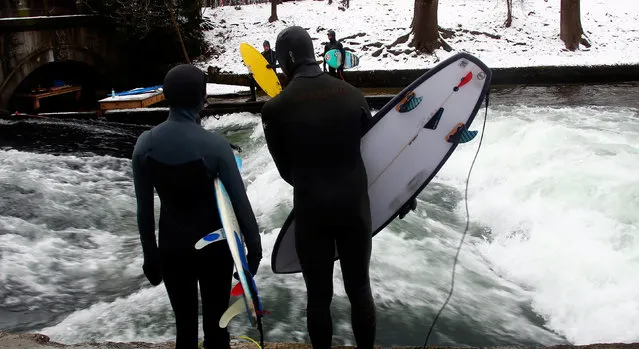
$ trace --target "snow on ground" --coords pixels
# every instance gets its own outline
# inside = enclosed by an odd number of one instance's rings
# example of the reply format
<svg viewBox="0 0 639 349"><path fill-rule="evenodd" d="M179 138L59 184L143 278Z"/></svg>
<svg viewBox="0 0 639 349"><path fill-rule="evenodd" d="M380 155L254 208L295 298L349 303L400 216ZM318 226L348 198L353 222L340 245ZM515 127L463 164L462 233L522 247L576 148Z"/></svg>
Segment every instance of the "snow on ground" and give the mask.
<svg viewBox="0 0 639 349"><path fill-rule="evenodd" d="M240 92L249 91L249 87L243 86L232 85L220 84L207 83L207 95L209 96L216 95L220 95L231 94Z"/></svg>
<svg viewBox="0 0 639 349"><path fill-rule="evenodd" d="M405 44L387 48L396 38L408 33L413 14L414 0L351 0L351 7L344 11L339 10L335 0L332 6L325 1L307 1L283 2L277 8L279 21L268 23L270 4L246 5L237 10L232 6L206 9L205 14L216 28L205 32L207 40L220 54L205 62L196 63L199 67L217 66L224 72L247 73L239 52L239 44L246 41L261 51L263 40L269 40L274 49L277 34L286 27L296 25L306 28L313 39L319 61L327 40L326 31L334 28L338 39L358 34L362 36L343 40L345 48L353 50L360 58L360 65L352 70L401 69L428 68L459 51L465 51L476 56L492 68L549 65L583 65L639 63L639 1L613 0L581 0L581 19L583 28L593 47L571 52L567 50L559 38L560 22L560 0L513 0L513 20L511 28L505 28L506 0L439 0L438 19L440 27L455 30L455 36L446 40L454 51L437 50L435 55L416 54ZM470 33L474 31L500 36L495 38L484 34ZM372 55L381 48L382 52L377 58Z"/></svg>

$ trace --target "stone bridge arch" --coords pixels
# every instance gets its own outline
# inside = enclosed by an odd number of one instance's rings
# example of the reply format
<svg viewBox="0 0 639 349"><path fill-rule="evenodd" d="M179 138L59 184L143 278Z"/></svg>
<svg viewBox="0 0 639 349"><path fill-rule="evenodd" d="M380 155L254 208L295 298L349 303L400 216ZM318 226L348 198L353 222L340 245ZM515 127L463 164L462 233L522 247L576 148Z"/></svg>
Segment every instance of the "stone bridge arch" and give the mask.
<svg viewBox="0 0 639 349"><path fill-rule="evenodd" d="M117 83L119 73L118 50L99 26L77 26L69 28L39 28L35 30L30 26L0 34L0 109L6 109L18 86L31 74L50 63L61 62L79 62L91 68L99 74Z"/></svg>

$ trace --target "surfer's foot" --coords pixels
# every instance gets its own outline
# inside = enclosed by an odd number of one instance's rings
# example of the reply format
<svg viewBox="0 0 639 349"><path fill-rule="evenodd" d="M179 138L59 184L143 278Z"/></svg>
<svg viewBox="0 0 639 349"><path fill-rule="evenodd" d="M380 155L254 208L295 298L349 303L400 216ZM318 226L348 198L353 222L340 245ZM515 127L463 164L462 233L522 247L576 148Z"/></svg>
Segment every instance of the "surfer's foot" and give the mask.
<svg viewBox="0 0 639 349"><path fill-rule="evenodd" d="M244 102L255 102L256 100L256 98L254 97L252 97L248 99Z"/></svg>

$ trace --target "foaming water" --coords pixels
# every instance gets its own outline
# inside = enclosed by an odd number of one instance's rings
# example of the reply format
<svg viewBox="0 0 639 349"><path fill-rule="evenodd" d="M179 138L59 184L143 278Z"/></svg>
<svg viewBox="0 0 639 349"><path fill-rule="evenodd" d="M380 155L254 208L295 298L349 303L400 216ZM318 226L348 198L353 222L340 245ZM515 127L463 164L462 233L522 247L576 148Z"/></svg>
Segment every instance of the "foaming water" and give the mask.
<svg viewBox="0 0 639 349"><path fill-rule="evenodd" d="M48 322L76 307L88 306L96 301L130 293L142 284L139 269L128 263L134 261L141 263L135 235L134 204L131 200L132 185L129 164L126 160L108 157L93 157L59 156L12 151L0 151L0 188L3 199L0 203L0 248L2 259L0 266L0 282L5 285L0 293L0 303L4 311L16 313L17 329L30 328L41 322ZM8 317L3 316L3 326Z"/></svg>
<svg viewBox="0 0 639 349"><path fill-rule="evenodd" d="M482 150L472 176L469 192L470 219L489 228L483 240L475 239L473 246L497 275L528 290L532 309L544 319L546 326L575 344L606 342L635 342L639 340L639 272L639 169L638 154L639 120L636 108L565 108L497 107L490 117ZM462 188L466 164L473 155L474 147L462 147L453 155L438 177L440 182Z"/></svg>
<svg viewBox="0 0 639 349"><path fill-rule="evenodd" d="M637 274L639 266L637 220L639 190L636 178L639 128L636 108L561 108L506 105L490 108L483 146L472 175L469 190L470 226L458 263L454 296L439 320L430 343L444 345L470 345L586 343L639 340ZM128 158L37 154L12 150L0 152L1 196L11 199L0 202L0 282L8 286L0 290L0 318L9 318L0 326L10 330L39 331L60 342L106 341L160 341L174 339L174 318L163 286L151 287L141 272L142 259L135 217L135 202ZM460 145L432 183L418 196L418 208L403 220L396 220L374 238L371 271L372 286L378 308L378 345L421 345L432 319L448 295L453 257L465 226L464 183L478 141ZM292 188L281 179L265 144L260 118L246 112L202 120L204 128L221 134L242 147L243 178L263 236L264 257L256 278L264 306L271 314L264 319L267 341L308 341L305 313L305 287L301 274L276 275L271 272L270 257L277 233L292 207ZM354 344L349 322L350 310L342 282L340 266L336 263L333 300L334 344ZM229 324L232 335L257 335L240 316ZM472 128L480 128L483 116L479 115ZM134 139L141 130L137 129L128 135Z"/></svg>

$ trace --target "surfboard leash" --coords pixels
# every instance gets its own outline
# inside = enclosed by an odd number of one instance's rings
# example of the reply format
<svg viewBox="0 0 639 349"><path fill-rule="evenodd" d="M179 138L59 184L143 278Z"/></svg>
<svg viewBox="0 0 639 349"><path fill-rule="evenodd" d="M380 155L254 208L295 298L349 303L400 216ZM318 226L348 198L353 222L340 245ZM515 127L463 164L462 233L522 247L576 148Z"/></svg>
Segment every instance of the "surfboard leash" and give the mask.
<svg viewBox="0 0 639 349"><path fill-rule="evenodd" d="M265 312L262 307L259 298L256 287L253 277L254 276L249 273L251 277L251 282L249 285L250 292L252 296L254 305L256 309L256 316L257 328L260 335L260 343L259 348L262 349L264 348L264 337L263 324L262 319ZM255 341L253 341L256 345Z"/></svg>
<svg viewBox="0 0 639 349"><path fill-rule="evenodd" d="M258 329L260 336L260 349L263 349L264 347L264 336L262 320L262 315L258 315L257 320Z"/></svg>
<svg viewBox="0 0 639 349"><path fill-rule="evenodd" d="M455 256L452 269L451 286L445 301L433 320L426 337L423 348L426 348L429 339L436 323L439 317L448 303L454 291L455 279L455 273L459 255L466 235L469 229L469 225L470 221L468 205L468 191L470 176L482 144L486 124L489 101L489 97L490 91L488 90L486 94L485 105L485 115L482 127L482 130L478 146L472 162L469 169L465 185L465 193L464 198L466 214L466 225Z"/></svg>

